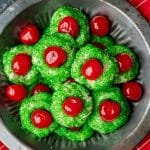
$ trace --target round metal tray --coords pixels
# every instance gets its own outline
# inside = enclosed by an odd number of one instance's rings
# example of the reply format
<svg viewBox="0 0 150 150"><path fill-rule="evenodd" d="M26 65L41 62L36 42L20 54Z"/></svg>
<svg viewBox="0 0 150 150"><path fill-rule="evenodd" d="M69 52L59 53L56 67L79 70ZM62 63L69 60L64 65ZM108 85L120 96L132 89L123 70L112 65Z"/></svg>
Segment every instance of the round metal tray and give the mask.
<svg viewBox="0 0 150 150"><path fill-rule="evenodd" d="M29 150L31 149L58 150L62 149L67 150L73 149L80 150L90 150L94 149L97 150L101 149L106 150L132 150L135 145L139 142L150 129L150 79L150 37L149 39L150 32L150 28L148 24L141 15L125 1L119 0L105 0L107 1L99 0L75 0L77 1L71 0L18 0L6 9L0 16L0 52L1 57L5 49L7 49L11 46L15 45L17 40L16 40L15 36L21 25L28 21L37 23L41 28L41 29L48 25L49 18L51 17L53 11L58 7L62 5L69 5L83 9L90 17L96 14L104 14L108 16L112 22L112 26L111 35L116 39L118 43L126 45L135 51L139 57L139 59L141 66L141 70L137 80L138 80L143 84L145 89L143 99L138 103L132 104L132 113L128 122L125 126L121 128L114 133L107 135L96 135L86 142L78 143L72 143L65 140L57 137L53 135L43 139L39 139L35 137L31 134L25 132L21 127L17 110L18 106L14 103L8 102L4 94L4 88L6 84L5 78L4 74L2 70L2 64L0 58L0 130L0 139L12 150Z"/></svg>

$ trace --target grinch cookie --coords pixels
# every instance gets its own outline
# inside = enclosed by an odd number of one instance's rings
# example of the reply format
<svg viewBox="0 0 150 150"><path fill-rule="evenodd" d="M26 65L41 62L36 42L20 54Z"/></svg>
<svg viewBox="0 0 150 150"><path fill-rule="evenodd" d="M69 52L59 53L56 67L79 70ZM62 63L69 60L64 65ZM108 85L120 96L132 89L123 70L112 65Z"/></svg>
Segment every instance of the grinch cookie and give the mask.
<svg viewBox="0 0 150 150"><path fill-rule="evenodd" d="M67 127L79 127L83 125L86 121L89 115L92 113L93 105L92 99L90 95L89 91L82 86L77 84L77 83L67 83L63 85L62 85L60 89L53 94L51 106L51 111L54 118L60 125Z"/></svg>
<svg viewBox="0 0 150 150"><path fill-rule="evenodd" d="M109 133L113 132L117 129L123 125L127 122L130 111L130 108L126 100L119 89L117 88L110 88L104 91L97 91L93 92L93 98L95 103L95 107L92 115L89 117L88 124L93 130L95 130L100 133Z"/></svg>
<svg viewBox="0 0 150 150"><path fill-rule="evenodd" d="M114 82L114 83L118 84L119 83L123 83L129 81L133 79L137 76L139 70L139 66L136 54L128 48L124 46L120 45L117 45L110 47L105 51L107 52L111 55L115 57L118 63L119 73L119 74L116 78Z"/></svg>
<svg viewBox="0 0 150 150"><path fill-rule="evenodd" d="M102 50L104 50L109 47L115 45L115 43L113 39L109 36L105 36L101 37L93 35L92 40L92 44L94 45Z"/></svg>
<svg viewBox="0 0 150 150"><path fill-rule="evenodd" d="M22 125L25 129L39 137L44 137L48 135L55 130L58 126L58 125L53 118L51 114L50 104L51 102L51 95L50 95L46 93L39 93L31 97L29 97L23 100L22 105L21 103L19 114L20 112L21 123Z"/></svg>
<svg viewBox="0 0 150 150"><path fill-rule="evenodd" d="M63 7L58 8L54 13L51 19L50 26L46 29L45 34L49 35L57 32L63 33L67 33L71 35L75 40L76 42L76 46L79 47L85 44L89 41L90 37L88 21L86 16L84 15L82 11L76 8L71 7L67 6L63 6Z"/></svg>
<svg viewBox="0 0 150 150"><path fill-rule="evenodd" d="M11 48L8 52L7 50L3 56L3 59L4 71L6 74L8 78L12 83L23 84L28 86L29 85L36 83L38 79L38 72L36 68L33 64L32 52L32 48L28 46L22 45L21 45Z"/></svg>
<svg viewBox="0 0 150 150"><path fill-rule="evenodd" d="M74 142L79 142L84 141L90 138L93 134L93 130L86 124L81 127L76 127L76 128L74 127L68 128L60 126L55 132L56 133L60 136L62 136Z"/></svg>
<svg viewBox="0 0 150 150"><path fill-rule="evenodd" d="M108 55L105 53L101 51L96 47L90 44L87 44L78 51L74 60L74 62L71 69L71 74L75 81L87 87L92 90L104 89L111 86L114 81L115 75L118 74L118 70L116 61Z"/></svg>
<svg viewBox="0 0 150 150"><path fill-rule="evenodd" d="M55 33L54 35L48 36L44 36L34 48L33 58L33 62L41 74L41 75L48 83L48 84L53 86L53 84L57 83L61 83L65 81L69 76L70 78L70 68L74 58L75 52L74 45L74 41L71 37L70 35L65 34Z"/></svg>

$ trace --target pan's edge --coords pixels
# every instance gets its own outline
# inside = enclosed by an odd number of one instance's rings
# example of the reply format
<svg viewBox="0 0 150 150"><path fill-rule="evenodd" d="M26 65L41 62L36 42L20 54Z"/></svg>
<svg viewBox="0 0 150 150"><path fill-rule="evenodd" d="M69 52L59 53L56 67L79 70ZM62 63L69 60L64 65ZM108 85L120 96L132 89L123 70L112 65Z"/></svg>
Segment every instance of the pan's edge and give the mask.
<svg viewBox="0 0 150 150"><path fill-rule="evenodd" d="M136 22L136 27L139 29L142 36L145 41L147 41L147 47L149 50L150 52L150 40L149 36L150 34L149 25L142 16L141 18L140 16L136 10L125 1L119 0L104 0L118 7L119 8L129 16L131 21ZM32 5L41 1L43 0L31 0L33 1L27 0L18 0L10 6L1 14L0 19L0 35L3 31L5 26L11 22L16 16L16 15L20 13L28 7ZM13 150L17 150L21 149L25 150L26 149L30 150L30 148L22 144L20 140L19 142L18 139L9 132L2 122L2 120L0 117L0 127L3 132L0 132L0 137L4 142L9 147ZM143 119L138 126L135 131L136 133L136 135L131 135L120 144L120 148L124 148L126 144L128 144L129 143L131 138L134 138L139 135L140 137L138 140L134 141L135 143L134 142L135 146L144 136L150 129L148 126L145 129L144 127L150 120L150 103L149 101L149 106L146 112L147 112ZM144 128L142 131L138 132L138 129L141 129ZM9 19L5 20L7 19L3 19L7 17ZM8 136L11 139L9 140L8 141ZM126 8L128 8L128 12L127 10ZM16 144L11 144L14 143Z"/></svg>

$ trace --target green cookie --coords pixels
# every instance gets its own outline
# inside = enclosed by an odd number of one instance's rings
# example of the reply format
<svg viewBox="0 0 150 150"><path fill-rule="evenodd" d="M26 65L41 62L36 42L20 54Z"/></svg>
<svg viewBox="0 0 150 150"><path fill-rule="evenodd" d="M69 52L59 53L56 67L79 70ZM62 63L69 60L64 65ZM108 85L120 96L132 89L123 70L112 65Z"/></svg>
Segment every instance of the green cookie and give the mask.
<svg viewBox="0 0 150 150"><path fill-rule="evenodd" d="M127 102L121 93L121 91L117 88L110 88L104 91L97 91L93 92L93 96L95 103L95 107L92 115L89 117L88 124L93 130L95 130L100 133L109 133L113 132L118 128L125 124L127 122L130 111L130 108ZM101 103L105 101L106 100L111 100L120 104L121 112L118 117L114 120L110 122L107 122L102 119L99 112L99 107Z"/></svg>
<svg viewBox="0 0 150 150"><path fill-rule="evenodd" d="M115 43L113 39L109 36L100 37L98 36L93 35L92 40L92 44L93 44L97 47L103 50L104 50L109 47L115 45Z"/></svg>
<svg viewBox="0 0 150 150"><path fill-rule="evenodd" d="M82 86L77 84L77 83L67 83L63 85L62 85L58 91L54 92L53 97L52 95L51 111L54 118L60 125L67 127L79 127L83 125L86 121L88 117L92 112L93 106L92 97L91 99L89 91ZM68 97L77 97L81 99L83 104L83 108L81 112L75 116L70 116L64 111L62 106L66 99L66 98L70 98Z"/></svg>
<svg viewBox="0 0 150 150"><path fill-rule="evenodd" d="M58 126L58 125L54 120L50 126L46 128L39 128L33 125L31 121L31 115L34 110L41 109L45 110L51 113L50 105L51 103L51 95L50 95L46 93L41 93L37 94L31 97L29 97L23 100L21 104L19 114L20 112L21 123L22 125L25 129L39 137L44 137L48 135L55 130Z"/></svg>
<svg viewBox="0 0 150 150"><path fill-rule="evenodd" d="M17 54L27 54L31 56L32 52L32 48L28 46L23 45L19 45L19 46L14 47L10 49L11 50L5 52L3 56L3 61L4 71L6 74L9 80L13 83L19 84L23 84L27 86L33 84L37 82L39 76L37 75L39 75L37 70L35 66L33 65L32 64L31 68L27 74L23 76L24 75L17 75L12 69L12 62L14 58ZM33 62L33 57L32 60Z"/></svg>
<svg viewBox="0 0 150 150"><path fill-rule="evenodd" d="M90 38L89 25L87 17L84 15L82 11L76 8L73 8L68 6L64 6L59 8L54 12L54 13L52 17L50 22L50 26L46 29L45 34L49 35L54 33L58 32L58 28L59 24L63 18L67 17L70 16L68 17L72 17L78 22L79 28L79 34L75 40L76 42L76 46L79 47L85 44L89 41Z"/></svg>
<svg viewBox="0 0 150 150"><path fill-rule="evenodd" d="M136 77L139 71L139 67L138 60L136 54L127 47L120 45L117 45L110 47L107 49L106 48L106 52L107 52L111 55L115 57L120 54L125 54L129 55L132 59L133 66L132 64L132 66L127 72L119 73L114 82L114 83L118 84L120 83L124 83L133 79Z"/></svg>
<svg viewBox="0 0 150 150"><path fill-rule="evenodd" d="M74 58L75 54L74 41L71 37L70 35L64 34L56 33L50 36L45 36L34 46L33 61L34 64L37 68L41 75L48 84L52 86L56 84L57 83L61 83L65 81L69 76L70 78L70 68ZM62 49L66 52L67 57L65 63L58 67L49 67L45 61L44 58L44 53L47 48L51 46L56 46Z"/></svg>
<svg viewBox="0 0 150 150"><path fill-rule="evenodd" d="M117 64L115 60L105 53L99 50L100 49L90 44L88 44L83 47L77 52L76 57L74 60L74 62L71 69L71 75L75 80L77 82L87 87L92 90L106 89L107 88L111 86L114 81L116 74L118 74L118 69ZM98 60L102 63L103 67L103 71L102 75L95 80L90 80L83 76L81 72L82 67L89 59L93 59L93 58Z"/></svg>
<svg viewBox="0 0 150 150"><path fill-rule="evenodd" d="M72 130L68 128L62 127L62 126L58 128L55 132L56 133L60 136L62 136L74 142L78 142L85 141L90 138L93 134L93 130L86 124L82 126L80 130Z"/></svg>

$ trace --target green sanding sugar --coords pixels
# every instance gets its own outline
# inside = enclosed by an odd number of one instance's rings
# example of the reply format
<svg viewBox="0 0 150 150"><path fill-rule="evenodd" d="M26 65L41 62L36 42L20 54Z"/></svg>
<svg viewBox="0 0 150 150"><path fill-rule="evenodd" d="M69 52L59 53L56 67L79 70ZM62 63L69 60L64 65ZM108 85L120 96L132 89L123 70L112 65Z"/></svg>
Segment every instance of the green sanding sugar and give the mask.
<svg viewBox="0 0 150 150"><path fill-rule="evenodd" d="M93 97L95 104L95 106L93 114L89 117L88 124L93 130L95 130L100 133L109 133L113 132L118 128L125 124L128 119L129 114L130 112L130 108L127 102L121 93L121 91L117 88L110 88L104 91L97 91L93 92ZM111 122L107 122L103 120L100 116L99 111L99 107L102 102L106 100L112 100L120 104L121 110L121 112L119 116L115 120Z"/></svg>
<svg viewBox="0 0 150 150"><path fill-rule="evenodd" d="M115 45L115 43L113 39L109 36L100 37L98 36L93 35L92 38L92 43L97 43L101 44L106 48L107 48L111 46Z"/></svg>
<svg viewBox="0 0 150 150"><path fill-rule="evenodd" d="M93 104L92 99L90 95L89 91L82 86L75 83L67 83L63 85L62 85L58 91L54 92L53 97L52 95L51 111L54 118L60 125L67 127L79 127L83 125L86 121L88 117L92 112ZM75 117L69 116L65 113L62 107L64 102L67 97L76 97L80 98L83 102L83 110L76 116Z"/></svg>
<svg viewBox="0 0 150 150"><path fill-rule="evenodd" d="M116 61L108 55L108 54L101 51L100 50L100 49L90 44L88 44L83 47L77 52L76 57L72 66L71 71L71 75L75 80L77 82L87 87L92 90L104 89L111 86L114 81L114 78L117 73L118 75L118 69ZM94 58L99 60L103 65L103 73L98 79L94 80L89 80L82 75L81 70L82 66L91 58Z"/></svg>
<svg viewBox="0 0 150 150"><path fill-rule="evenodd" d="M90 138L93 134L93 130L86 124L84 125L83 126L79 131L74 131L68 128L66 128L61 126L54 132L56 133L60 136L62 136L74 142L79 142L84 141Z"/></svg>
<svg viewBox="0 0 150 150"><path fill-rule="evenodd" d="M22 101L21 106L19 111L20 113L21 123L24 128L30 132L31 132L37 136L40 137L44 137L48 135L55 130L58 126L58 124L53 120L52 124L50 124L50 126L46 128L39 128L33 125L31 121L31 116L32 112L38 109L43 109L49 112L51 112L50 106L51 102L51 95L50 95L46 93L39 93L31 97L29 97L27 98Z"/></svg>
<svg viewBox="0 0 150 150"><path fill-rule="evenodd" d="M124 46L120 45L116 45L111 47L110 46L107 50L106 48L106 52L107 52L111 55L115 57L120 54L125 54L129 55L132 59L133 64L131 69L129 71L121 73L119 73L114 82L114 83L118 84L119 83L124 83L133 79L137 76L139 70L139 66L137 57L135 53L128 48Z"/></svg>
<svg viewBox="0 0 150 150"><path fill-rule="evenodd" d="M65 6L58 8L54 13L52 17L50 22L50 26L46 29L45 34L50 35L48 34L52 34L58 32L58 26L61 20L66 17L70 16L76 19L79 25L80 30L79 34L75 40L76 42L76 46L79 47L85 44L89 41L90 38L89 25L87 17L84 15L82 11L76 8L73 8L68 6Z"/></svg>
<svg viewBox="0 0 150 150"><path fill-rule="evenodd" d="M34 64L37 68L41 74L42 77L47 81L49 85L52 85L58 82L64 82L69 76L70 78L70 68L74 58L75 54L74 41L69 34L65 34L56 33L50 36L45 36L34 46L33 61ZM57 46L61 48L65 51L67 55L67 59L65 63L62 65L56 68L52 67L49 67L46 63L44 59L44 53L45 49L46 49L51 46Z"/></svg>
<svg viewBox="0 0 150 150"><path fill-rule="evenodd" d="M15 47L14 47L4 53L3 58L4 71L6 74L8 78L12 83L23 84L28 86L29 85L36 83L38 79L38 72L35 66L33 65L32 65L30 70L29 71L25 76L17 75L12 69L12 62L14 58L17 54L23 53L27 54L31 56L32 52L32 48L30 46L20 45Z"/></svg>

